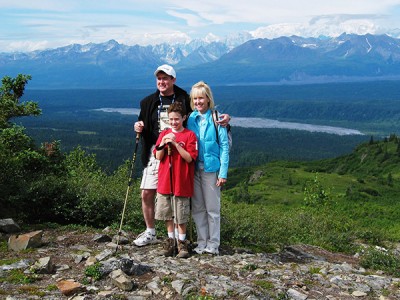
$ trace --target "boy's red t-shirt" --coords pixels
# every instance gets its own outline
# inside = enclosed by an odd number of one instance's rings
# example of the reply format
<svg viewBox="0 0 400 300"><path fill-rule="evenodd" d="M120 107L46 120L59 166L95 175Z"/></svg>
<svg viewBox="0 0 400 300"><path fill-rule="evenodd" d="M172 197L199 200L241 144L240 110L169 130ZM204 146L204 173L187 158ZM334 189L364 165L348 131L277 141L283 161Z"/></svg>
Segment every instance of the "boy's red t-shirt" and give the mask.
<svg viewBox="0 0 400 300"><path fill-rule="evenodd" d="M198 153L196 136L194 132L185 128L182 132L173 132L176 137L176 142L180 144L190 155L193 159L191 163L187 163L182 157L174 146L171 146L172 149L171 158L168 156L167 147L164 148L165 153L163 158L160 162L158 173L158 183L157 192L164 194L171 194L170 177L170 158L172 163L173 195L181 197L192 197L194 190L194 179L195 163ZM171 133L172 129L168 129L161 132L158 138L156 145L160 145L163 137L167 134ZM156 154L156 148L152 153Z"/></svg>

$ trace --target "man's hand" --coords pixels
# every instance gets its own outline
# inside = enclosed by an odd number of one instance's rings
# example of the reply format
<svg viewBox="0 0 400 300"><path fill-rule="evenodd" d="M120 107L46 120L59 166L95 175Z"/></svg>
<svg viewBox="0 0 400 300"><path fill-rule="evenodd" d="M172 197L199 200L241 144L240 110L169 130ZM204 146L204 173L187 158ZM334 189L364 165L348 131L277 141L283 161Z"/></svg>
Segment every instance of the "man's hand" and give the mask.
<svg viewBox="0 0 400 300"><path fill-rule="evenodd" d="M135 121L134 128L135 132L140 133L143 131L144 126L144 122L142 121L137 121L136 123Z"/></svg>
<svg viewBox="0 0 400 300"><path fill-rule="evenodd" d="M232 118L228 115L230 114L220 114L219 116L219 120L218 120L215 122L224 127L226 127L227 126L231 119Z"/></svg>

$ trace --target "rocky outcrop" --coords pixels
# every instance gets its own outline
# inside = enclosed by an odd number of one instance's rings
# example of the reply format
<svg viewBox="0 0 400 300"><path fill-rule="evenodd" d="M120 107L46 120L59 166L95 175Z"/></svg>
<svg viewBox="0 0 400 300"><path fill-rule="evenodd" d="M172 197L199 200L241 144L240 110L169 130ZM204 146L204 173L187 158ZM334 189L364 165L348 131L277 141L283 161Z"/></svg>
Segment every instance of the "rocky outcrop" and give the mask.
<svg viewBox="0 0 400 300"><path fill-rule="evenodd" d="M333 253L320 248L307 245L296 245L288 247L278 253L252 253L248 251L222 248L219 256L193 254L187 259L181 259L161 256L161 243L139 248L130 244L121 245L116 249L115 236L112 243L106 238L98 239L98 232L62 232L51 230L43 230L43 246L27 251L0 253L4 258L0 258L0 299L9 299L133 299L137 300L154 299L292 299L300 300L309 299L400 299L400 279L391 277L381 272L373 272L359 266L357 257ZM19 270L22 276L34 279L28 283L11 281L11 271ZM126 238L131 241L135 238L127 234ZM11 263L4 264L5 259Z"/></svg>
<svg viewBox="0 0 400 300"><path fill-rule="evenodd" d="M29 248L36 248L41 246L42 242L42 237L43 231L39 230L40 231L35 231L24 234L18 235L11 235L8 241L8 249L15 251L18 251L25 250Z"/></svg>

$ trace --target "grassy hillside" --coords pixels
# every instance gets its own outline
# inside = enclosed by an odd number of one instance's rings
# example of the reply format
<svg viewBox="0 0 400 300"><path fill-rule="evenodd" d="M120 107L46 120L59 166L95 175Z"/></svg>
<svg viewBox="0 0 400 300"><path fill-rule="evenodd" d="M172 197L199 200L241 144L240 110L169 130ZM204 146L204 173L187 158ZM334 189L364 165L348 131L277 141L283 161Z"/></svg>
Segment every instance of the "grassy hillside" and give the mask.
<svg viewBox="0 0 400 300"><path fill-rule="evenodd" d="M389 139L378 142L371 141L360 145L351 154L332 159L309 162L297 162L275 161L262 166L239 169L232 169L229 175L229 184L224 194L226 203L224 212L231 217L235 214L239 220L235 234L238 242L265 248L299 242L304 242L314 244L337 251L351 251L357 240L369 243L378 244L390 241L400 241L400 203L397 198L400 193L400 166L399 139L393 135ZM266 232L260 240L260 232Z"/></svg>

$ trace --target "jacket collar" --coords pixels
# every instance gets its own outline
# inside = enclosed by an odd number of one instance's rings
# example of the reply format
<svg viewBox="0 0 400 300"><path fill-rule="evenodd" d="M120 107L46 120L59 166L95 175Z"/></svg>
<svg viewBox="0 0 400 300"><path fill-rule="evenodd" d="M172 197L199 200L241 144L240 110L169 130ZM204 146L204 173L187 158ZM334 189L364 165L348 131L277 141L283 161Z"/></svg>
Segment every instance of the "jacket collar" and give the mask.
<svg viewBox="0 0 400 300"><path fill-rule="evenodd" d="M208 109L206 113L202 115L204 115L207 119L211 113L211 109ZM197 110L194 110L193 113L195 117L197 117L201 115Z"/></svg>

